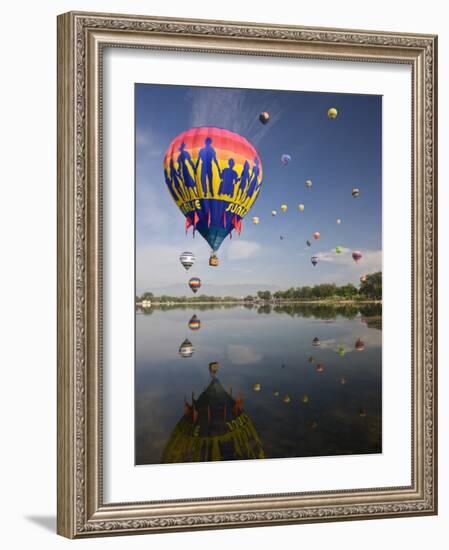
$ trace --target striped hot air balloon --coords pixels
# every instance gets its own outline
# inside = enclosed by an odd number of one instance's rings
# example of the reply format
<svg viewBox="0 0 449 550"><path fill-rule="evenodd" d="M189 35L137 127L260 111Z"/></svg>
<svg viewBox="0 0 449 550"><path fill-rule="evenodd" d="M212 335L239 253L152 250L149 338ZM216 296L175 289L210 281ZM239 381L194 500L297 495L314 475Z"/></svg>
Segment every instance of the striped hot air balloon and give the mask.
<svg viewBox="0 0 449 550"><path fill-rule="evenodd" d="M187 339L185 339L182 343L179 349L179 355L184 358L188 358L192 356L194 352L194 349L192 343Z"/></svg>
<svg viewBox="0 0 449 550"><path fill-rule="evenodd" d="M191 318L188 324L189 329L193 331L196 331L200 329L201 327L201 322L199 318L198 318L196 314L194 314Z"/></svg>
<svg viewBox="0 0 449 550"><path fill-rule="evenodd" d="M194 234L197 230L210 246L213 252L217 252L225 238L235 230L239 235L242 228L242 220L247 215L259 194L263 177L261 160L254 146L241 135L221 128L209 127L199 127L187 130L175 137L168 147L163 162L166 186L176 204L186 219L185 228L193 227Z"/></svg>
<svg viewBox="0 0 449 550"><path fill-rule="evenodd" d="M195 256L190 252L183 252L180 256L180 261L183 266L186 270L189 270L195 262Z"/></svg>
<svg viewBox="0 0 449 550"><path fill-rule="evenodd" d="M196 294L196 293L199 289L201 286L201 280L197 277L192 277L189 281L189 283L188 283L191 290Z"/></svg>

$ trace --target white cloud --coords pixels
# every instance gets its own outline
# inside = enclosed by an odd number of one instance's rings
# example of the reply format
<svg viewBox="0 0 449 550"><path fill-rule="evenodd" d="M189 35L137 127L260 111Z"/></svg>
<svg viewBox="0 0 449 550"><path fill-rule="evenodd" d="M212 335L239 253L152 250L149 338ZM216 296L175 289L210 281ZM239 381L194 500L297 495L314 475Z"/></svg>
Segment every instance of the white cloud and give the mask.
<svg viewBox="0 0 449 550"><path fill-rule="evenodd" d="M341 247L341 253L337 254L334 248L328 251L322 252L318 252L316 255L319 261L338 263L343 264L347 263L348 259L348 255L351 249Z"/></svg>
<svg viewBox="0 0 449 550"><path fill-rule="evenodd" d="M257 351L253 348L247 346L239 345L228 345L227 350L228 357L231 363L237 365L254 364L259 362L263 359L263 355Z"/></svg>
<svg viewBox="0 0 449 550"><path fill-rule="evenodd" d="M335 249L323 252L319 252L315 255L318 257L318 261L333 263L340 265L350 265L362 273L367 272L379 271L382 270L382 250L370 250L362 251L362 259L357 263L354 262L352 258L352 249L342 247L341 253L337 254Z"/></svg>
<svg viewBox="0 0 449 550"><path fill-rule="evenodd" d="M265 135L277 122L281 118L282 108L278 98L274 98L272 94L265 93L266 101L262 100L259 104L254 102L254 96L250 97L245 90L212 88L197 88L188 93L193 105L191 119L192 126L213 126L222 127L240 134L247 138L253 145L257 145ZM266 125L261 124L258 118L261 111L268 111L270 115L270 122ZM228 108L232 104L232 109Z"/></svg>
<svg viewBox="0 0 449 550"><path fill-rule="evenodd" d="M258 254L262 247L259 243L253 241L249 241L233 239L230 243L227 252L227 256L228 260L237 260L246 259L254 256Z"/></svg>

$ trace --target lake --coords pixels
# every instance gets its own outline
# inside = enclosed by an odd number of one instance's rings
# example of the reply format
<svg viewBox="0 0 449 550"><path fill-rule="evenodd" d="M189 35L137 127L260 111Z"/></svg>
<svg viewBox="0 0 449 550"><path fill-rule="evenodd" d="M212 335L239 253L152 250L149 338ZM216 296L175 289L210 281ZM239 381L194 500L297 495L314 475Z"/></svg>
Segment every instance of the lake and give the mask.
<svg viewBox="0 0 449 550"><path fill-rule="evenodd" d="M380 305L337 306L294 305L239 305L199 305L154 307L136 314L135 432L136 440L136 464L259 458L278 458L376 453L382 452L382 338Z"/></svg>

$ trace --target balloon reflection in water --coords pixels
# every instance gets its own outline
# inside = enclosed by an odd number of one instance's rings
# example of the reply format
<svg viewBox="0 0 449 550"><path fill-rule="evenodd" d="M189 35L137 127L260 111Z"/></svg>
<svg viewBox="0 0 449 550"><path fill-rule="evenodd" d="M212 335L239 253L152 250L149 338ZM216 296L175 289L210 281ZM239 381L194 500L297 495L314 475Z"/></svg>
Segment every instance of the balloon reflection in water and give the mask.
<svg viewBox="0 0 449 550"><path fill-rule="evenodd" d="M179 349L179 355L184 358L188 358L192 356L194 352L194 348L191 342L187 339L185 339L182 343Z"/></svg>
<svg viewBox="0 0 449 550"><path fill-rule="evenodd" d="M320 347L321 343L319 339L317 338L319 337L315 337L312 341L312 346L316 347Z"/></svg>
<svg viewBox="0 0 449 550"><path fill-rule="evenodd" d="M359 337L355 343L355 350L358 351L364 351L365 347L365 344Z"/></svg>
<svg viewBox="0 0 449 550"><path fill-rule="evenodd" d="M302 403L307 404L309 401L309 396L307 394L303 394L300 399L301 399Z"/></svg>
<svg viewBox="0 0 449 550"><path fill-rule="evenodd" d="M194 314L190 320L188 324L188 326L192 331L196 331L200 329L201 327L201 322L199 318L198 318L196 314Z"/></svg>
<svg viewBox="0 0 449 550"><path fill-rule="evenodd" d="M196 399L192 393L191 403L184 399L184 414L175 427L166 443L160 463L174 463L248 459L261 459L265 458L262 442L251 418L243 409L243 404L240 394L235 398L223 388L217 377L213 376L207 388Z"/></svg>
<svg viewBox="0 0 449 550"><path fill-rule="evenodd" d="M255 385L254 383L253 389L254 391L259 392L261 389L261 385L260 383L256 383Z"/></svg>
<svg viewBox="0 0 449 550"><path fill-rule="evenodd" d="M317 364L316 369L317 372L320 373L324 372L324 370L325 370L323 365L321 364Z"/></svg>
<svg viewBox="0 0 449 550"><path fill-rule="evenodd" d="M283 402L285 403L289 403L290 402L290 398L289 395L285 395L283 398Z"/></svg>

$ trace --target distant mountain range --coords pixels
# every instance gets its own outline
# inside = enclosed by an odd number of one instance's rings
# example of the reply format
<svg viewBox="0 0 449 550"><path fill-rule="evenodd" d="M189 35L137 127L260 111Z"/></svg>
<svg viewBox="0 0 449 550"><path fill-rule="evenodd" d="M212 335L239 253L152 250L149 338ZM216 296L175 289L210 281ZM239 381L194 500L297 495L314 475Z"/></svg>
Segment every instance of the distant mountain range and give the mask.
<svg viewBox="0 0 449 550"><path fill-rule="evenodd" d="M211 296L217 296L221 297L226 296L241 297L239 296L255 295L258 290L269 290L273 292L281 289L278 286L270 284L256 284L206 284L198 291L197 295L205 294ZM163 287L148 289L148 291L153 293L156 296L166 295L179 297L184 296L190 297L194 295L187 289L185 284L174 284Z"/></svg>

